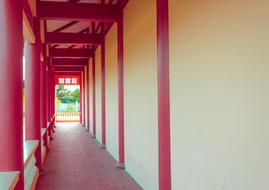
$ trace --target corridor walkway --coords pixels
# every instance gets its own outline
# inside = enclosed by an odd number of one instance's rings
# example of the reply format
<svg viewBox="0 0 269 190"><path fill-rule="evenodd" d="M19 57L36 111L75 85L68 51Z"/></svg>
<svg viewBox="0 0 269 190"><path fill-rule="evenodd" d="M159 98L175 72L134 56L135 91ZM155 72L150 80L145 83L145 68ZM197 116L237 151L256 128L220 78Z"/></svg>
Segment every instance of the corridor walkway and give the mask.
<svg viewBox="0 0 269 190"><path fill-rule="evenodd" d="M41 176L37 185L37 190L140 190L141 188L127 173L126 171L117 169L115 167L116 162L107 151L100 149L100 144L94 139L90 137L89 133L84 130L86 129L78 125L61 125L57 126L53 141L52 142L50 151L47 156L44 165L45 169L45 173Z"/></svg>

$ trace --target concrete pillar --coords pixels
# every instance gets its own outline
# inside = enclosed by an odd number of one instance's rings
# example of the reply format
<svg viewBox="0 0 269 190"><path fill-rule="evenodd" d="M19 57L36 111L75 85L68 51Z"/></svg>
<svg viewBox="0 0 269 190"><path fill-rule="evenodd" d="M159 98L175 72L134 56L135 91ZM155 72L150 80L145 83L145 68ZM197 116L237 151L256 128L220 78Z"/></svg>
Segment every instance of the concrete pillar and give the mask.
<svg viewBox="0 0 269 190"><path fill-rule="evenodd" d="M24 184L23 169L24 171L23 154L23 97L23 81L22 54L23 42L22 19L22 1L18 0L0 0L0 24L1 28L0 39L0 113L0 166L0 171L20 171L20 177L15 190L23 190Z"/></svg>
<svg viewBox="0 0 269 190"><path fill-rule="evenodd" d="M39 38L40 34L40 23L39 19L34 19L34 29L36 37L36 41L34 44L26 43L25 48L26 56L25 54L26 62L26 77L25 81L26 87L26 129L26 140L38 140L39 144L37 149L35 153L36 162L36 166L38 167L41 172L43 171L41 159L41 113L41 89L41 53L41 43Z"/></svg>

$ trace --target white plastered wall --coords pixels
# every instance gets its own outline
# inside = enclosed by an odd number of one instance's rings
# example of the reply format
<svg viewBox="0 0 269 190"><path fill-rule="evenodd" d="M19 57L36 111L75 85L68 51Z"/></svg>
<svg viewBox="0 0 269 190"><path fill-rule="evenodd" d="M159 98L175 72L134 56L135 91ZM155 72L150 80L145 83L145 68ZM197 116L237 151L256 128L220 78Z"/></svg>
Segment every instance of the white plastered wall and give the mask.
<svg viewBox="0 0 269 190"><path fill-rule="evenodd" d="M117 26L118 25L114 24L109 32L106 37L105 42L106 53L105 57L106 61L106 139L107 149L117 161L118 159L118 73L117 68L118 64L117 53Z"/></svg>
<svg viewBox="0 0 269 190"><path fill-rule="evenodd" d="M172 157L172 184L173 190L262 190L269 189L269 151L268 147L269 141L269 124L268 120L269 106L269 27L268 23L269 17L269 1L247 1L237 0L229 1L207 0L169 0L170 10L170 61L171 95L171 135Z"/></svg>
<svg viewBox="0 0 269 190"><path fill-rule="evenodd" d="M125 116L125 120L124 124L125 130L125 159L126 169L139 184L146 190L153 190L158 189L158 159L157 122L157 73L156 20L156 7L155 0L138 0L134 1L130 1L124 11L124 92L125 104L124 102Z"/></svg>

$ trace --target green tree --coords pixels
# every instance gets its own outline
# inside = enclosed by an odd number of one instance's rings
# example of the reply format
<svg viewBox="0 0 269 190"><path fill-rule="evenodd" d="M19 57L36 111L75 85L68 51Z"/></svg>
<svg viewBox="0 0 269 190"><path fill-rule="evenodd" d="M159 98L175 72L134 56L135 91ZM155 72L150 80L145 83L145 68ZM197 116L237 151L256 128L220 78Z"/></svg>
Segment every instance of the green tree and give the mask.
<svg viewBox="0 0 269 190"><path fill-rule="evenodd" d="M70 99L70 93L66 88L65 90L64 86L60 85L58 87L57 85L56 92L56 96L60 101L60 102L64 103L68 103Z"/></svg>
<svg viewBox="0 0 269 190"><path fill-rule="evenodd" d="M80 102L80 91L78 87L77 89L72 92L71 94L72 98L72 102L75 103L76 102Z"/></svg>
<svg viewBox="0 0 269 190"><path fill-rule="evenodd" d="M57 85L56 92L56 96L59 101L63 103L72 103L79 102L80 100L80 92L79 88L78 88L71 92L71 91L65 88L63 87L65 86L60 85L58 87Z"/></svg>

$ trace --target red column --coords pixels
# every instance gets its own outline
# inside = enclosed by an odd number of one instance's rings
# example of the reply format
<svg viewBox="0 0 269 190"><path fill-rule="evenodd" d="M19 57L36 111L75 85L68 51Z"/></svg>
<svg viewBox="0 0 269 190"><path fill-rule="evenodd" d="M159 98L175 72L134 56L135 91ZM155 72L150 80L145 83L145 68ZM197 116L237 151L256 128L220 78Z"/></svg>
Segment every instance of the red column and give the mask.
<svg viewBox="0 0 269 190"><path fill-rule="evenodd" d="M92 86L93 84L92 92L93 100L92 105L93 103L92 107L93 105L93 119L92 117L93 121L93 138L97 137L96 136L96 83L95 68L95 54L92 59L93 59L92 62L92 78L93 82Z"/></svg>
<svg viewBox="0 0 269 190"><path fill-rule="evenodd" d="M34 19L34 27L36 38L35 44L26 43L26 56L25 54L26 62L26 81L25 79L26 99L26 140L38 140L39 144L35 154L36 161L36 165L41 172L43 170L42 166L41 157L41 113L40 115L41 109L41 81L41 59L40 55L41 51L41 42L39 38L40 34L40 23L39 19Z"/></svg>
<svg viewBox="0 0 269 190"><path fill-rule="evenodd" d="M46 68L47 70L46 58L43 64L42 62L41 75L41 127L43 128L47 128L47 95L47 73ZM44 140L44 145L48 151L48 148L49 150L48 143L47 134L47 130L43 138Z"/></svg>
<svg viewBox="0 0 269 190"><path fill-rule="evenodd" d="M106 94L105 71L105 43L104 41L101 45L101 104L102 110L101 108L102 115L101 113L102 123L102 148L105 148L106 146Z"/></svg>
<svg viewBox="0 0 269 190"><path fill-rule="evenodd" d="M54 66L50 65L50 117L51 121L54 114L53 111L53 104L54 106L53 101L53 67Z"/></svg>
<svg viewBox="0 0 269 190"><path fill-rule="evenodd" d="M171 164L170 141L170 98L169 75L169 28L168 24L169 20L168 15L168 0L156 0L157 6L157 56L158 90L158 152L159 160L158 158L159 178L159 190L171 190Z"/></svg>
<svg viewBox="0 0 269 190"><path fill-rule="evenodd" d="M83 76L81 72L80 77L80 122L83 126Z"/></svg>
<svg viewBox="0 0 269 190"><path fill-rule="evenodd" d="M56 89L55 84L55 80L54 69L52 66L51 79L51 88L52 88L51 92L52 98L50 99L52 99L51 103L52 111L52 118L53 116L52 124L53 122L52 126L52 130L54 133L54 129L56 126L55 124L56 120L55 105L55 91Z"/></svg>
<svg viewBox="0 0 269 190"><path fill-rule="evenodd" d="M117 23L117 29L118 49L118 129L119 157L119 163L116 165L120 168L125 168L124 151L124 69L123 54L124 56L123 47L123 16L121 12L121 16L119 19Z"/></svg>
<svg viewBox="0 0 269 190"><path fill-rule="evenodd" d="M89 111L89 105L90 107L89 102L90 104L89 97L89 69L88 64L86 67L85 65L86 72L85 70L85 75L86 81L85 79L86 83L85 81L86 86L85 91L86 89L86 110L87 116L86 114L87 127L87 131L89 131L90 125L90 118L89 120L90 116Z"/></svg>
<svg viewBox="0 0 269 190"><path fill-rule="evenodd" d="M83 79L83 88L82 86L83 90L83 95L82 99L83 101L82 100L83 104L83 123L85 128L86 126L86 86L85 81L86 83L85 72L85 67L82 73Z"/></svg>
<svg viewBox="0 0 269 190"><path fill-rule="evenodd" d="M50 105L51 100L50 91L51 91L50 84L50 71L51 69L49 63L49 58L46 60L48 61L47 68L47 121L50 122L51 116L51 105L50 107L51 103Z"/></svg>
<svg viewBox="0 0 269 190"><path fill-rule="evenodd" d="M51 124L48 127L48 135L50 138L51 141L52 139L52 127L51 123L52 115L52 67L48 62L47 80L47 90L48 88L47 97L48 102L47 104L48 108L47 113L48 111L48 119L47 121ZM48 60L49 62L49 57Z"/></svg>
<svg viewBox="0 0 269 190"><path fill-rule="evenodd" d="M22 53L23 42L22 21L22 1L8 0L0 0L0 25L2 29L0 35L0 89L0 130L0 171L20 171L20 177L15 190L23 190L24 184L23 172L24 168L23 157L23 103L22 98L23 94Z"/></svg>

